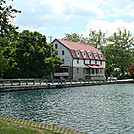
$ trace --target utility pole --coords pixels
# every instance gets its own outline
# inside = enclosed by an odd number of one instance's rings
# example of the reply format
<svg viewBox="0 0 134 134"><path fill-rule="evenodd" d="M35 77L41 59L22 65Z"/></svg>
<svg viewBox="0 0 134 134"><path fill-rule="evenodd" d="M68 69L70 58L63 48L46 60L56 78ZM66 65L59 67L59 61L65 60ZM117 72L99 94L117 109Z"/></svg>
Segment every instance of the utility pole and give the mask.
<svg viewBox="0 0 134 134"><path fill-rule="evenodd" d="M51 45L52 41L52 36L48 36L50 39L50 57L52 57L52 43ZM53 84L53 75L52 70L50 76L50 77L52 81Z"/></svg>
<svg viewBox="0 0 134 134"><path fill-rule="evenodd" d="M52 45L51 44L52 40L52 36L48 36L49 39L50 37L50 57L52 57Z"/></svg>

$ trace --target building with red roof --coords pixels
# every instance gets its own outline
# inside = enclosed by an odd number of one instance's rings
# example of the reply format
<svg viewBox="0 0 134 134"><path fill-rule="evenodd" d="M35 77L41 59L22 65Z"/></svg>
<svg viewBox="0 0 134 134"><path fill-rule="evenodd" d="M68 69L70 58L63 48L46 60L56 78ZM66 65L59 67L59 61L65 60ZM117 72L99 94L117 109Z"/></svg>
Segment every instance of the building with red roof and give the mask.
<svg viewBox="0 0 134 134"><path fill-rule="evenodd" d="M71 79L76 80L81 79L85 80L86 79L105 79L105 69L106 59L103 53L91 45L74 42L64 40L56 39L52 42L54 48L58 51L57 52L58 56L62 59L63 63L60 67L60 68L54 75L55 78L57 79L61 77L61 76L65 78L66 79Z"/></svg>

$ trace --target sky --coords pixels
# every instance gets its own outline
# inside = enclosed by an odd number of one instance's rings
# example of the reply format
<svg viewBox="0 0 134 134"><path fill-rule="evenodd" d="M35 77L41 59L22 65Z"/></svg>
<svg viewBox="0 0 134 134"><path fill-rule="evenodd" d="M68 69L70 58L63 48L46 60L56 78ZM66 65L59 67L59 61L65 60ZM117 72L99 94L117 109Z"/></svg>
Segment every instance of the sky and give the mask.
<svg viewBox="0 0 134 134"><path fill-rule="evenodd" d="M16 15L16 17L14 21L15 24L19 26L19 31L21 32L23 30L37 31L41 33L47 37L52 36L52 39L58 38L59 39L65 37L65 34L79 33L80 34L88 34L90 29L98 31L100 28L102 32L107 32L108 35L112 35L113 33L117 31L118 28L127 28L134 36L134 0L15 0L11 3L15 9L21 10L21 13Z"/></svg>

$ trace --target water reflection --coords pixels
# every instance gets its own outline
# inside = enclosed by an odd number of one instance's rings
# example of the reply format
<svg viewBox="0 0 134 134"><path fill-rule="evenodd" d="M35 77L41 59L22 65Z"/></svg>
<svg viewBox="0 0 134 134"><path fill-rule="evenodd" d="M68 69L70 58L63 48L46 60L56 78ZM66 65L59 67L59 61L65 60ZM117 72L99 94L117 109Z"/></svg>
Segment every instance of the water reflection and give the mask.
<svg viewBox="0 0 134 134"><path fill-rule="evenodd" d="M33 120L49 124L53 124L73 129L79 130L83 132L88 132L91 134L130 134L134 133L134 93L133 88L134 90L134 85L130 84L131 85L108 85L84 87L69 88L44 90L34 91L14 92L8 93L0 93L0 114Z"/></svg>

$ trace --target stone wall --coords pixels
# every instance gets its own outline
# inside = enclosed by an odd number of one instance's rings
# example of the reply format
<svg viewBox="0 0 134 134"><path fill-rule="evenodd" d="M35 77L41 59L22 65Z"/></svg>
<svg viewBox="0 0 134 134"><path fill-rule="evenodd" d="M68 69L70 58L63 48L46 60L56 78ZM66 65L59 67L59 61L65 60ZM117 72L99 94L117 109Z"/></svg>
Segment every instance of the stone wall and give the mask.
<svg viewBox="0 0 134 134"><path fill-rule="evenodd" d="M84 81L85 77L84 68L82 67L74 67L73 70L73 78L74 80L78 80L83 79Z"/></svg>

